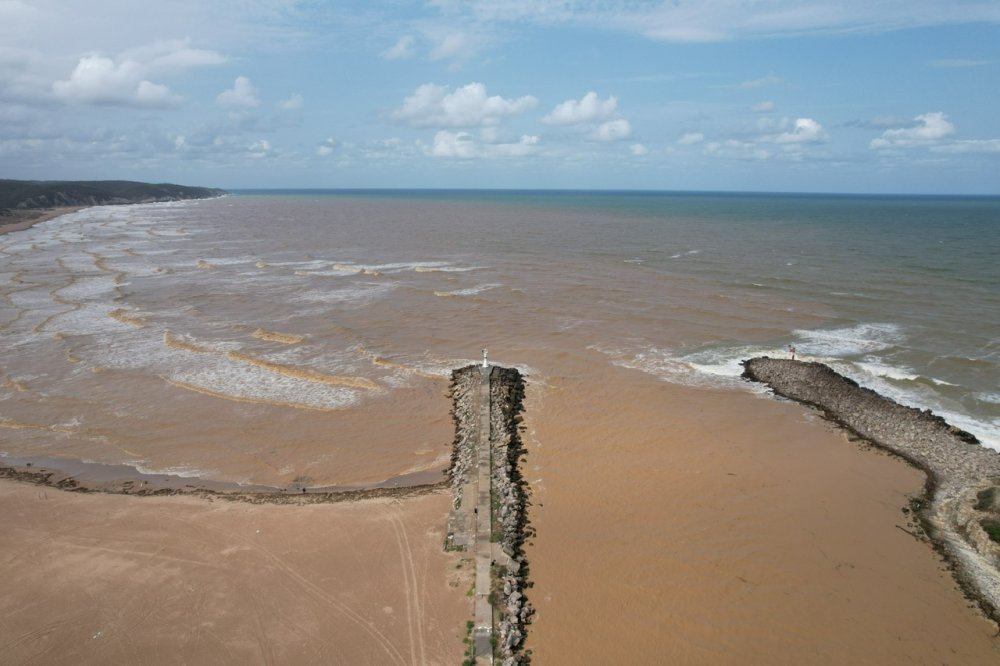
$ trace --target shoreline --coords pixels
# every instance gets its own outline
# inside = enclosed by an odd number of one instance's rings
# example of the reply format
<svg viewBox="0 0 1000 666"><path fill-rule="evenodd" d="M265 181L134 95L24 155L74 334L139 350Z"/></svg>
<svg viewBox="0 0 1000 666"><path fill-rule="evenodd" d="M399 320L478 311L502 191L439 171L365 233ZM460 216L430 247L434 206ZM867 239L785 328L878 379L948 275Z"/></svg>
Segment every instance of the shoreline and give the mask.
<svg viewBox="0 0 1000 666"><path fill-rule="evenodd" d="M774 394L818 410L823 417L856 438L901 460L926 475L922 496L913 502L913 510L929 543L944 559L963 593L993 623L1000 625L1000 545L986 532L984 523L1000 518L1000 510L996 498L1000 491L1000 453L982 446L975 436L951 425L929 411L904 406L843 376L821 363L759 357L743 362L745 379L766 384Z"/></svg>
<svg viewBox="0 0 1000 666"><path fill-rule="evenodd" d="M12 211L4 215L0 215L0 236L7 234L26 230L43 222L90 207L91 206L68 206L48 209L32 209Z"/></svg>
<svg viewBox="0 0 1000 666"><path fill-rule="evenodd" d="M285 487L261 485L241 485L237 483L171 474L156 474L144 473L129 465L85 462L79 460L8 456L0 459L0 479L25 483L78 493L134 496L138 497L187 496L256 504L303 504L332 503L380 498L405 498L440 492L450 485L443 472L432 471L420 472L393 477L377 483L352 486L329 486L307 487L294 482Z"/></svg>

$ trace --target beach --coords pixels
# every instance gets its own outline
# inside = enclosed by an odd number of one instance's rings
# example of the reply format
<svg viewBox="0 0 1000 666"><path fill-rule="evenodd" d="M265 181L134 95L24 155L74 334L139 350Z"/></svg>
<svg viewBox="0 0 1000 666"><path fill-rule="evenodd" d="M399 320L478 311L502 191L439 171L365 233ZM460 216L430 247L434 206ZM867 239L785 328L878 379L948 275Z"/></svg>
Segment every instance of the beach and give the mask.
<svg viewBox="0 0 1000 666"><path fill-rule="evenodd" d="M997 202L683 196L460 193L263 194L208 201L85 209L0 240L1 327L7 349L0 370L0 452L9 460L64 460L129 468L129 479L292 492L444 482L454 436L448 388L450 371L477 362L486 346L493 363L518 369L525 379L522 473L528 485L527 598L535 613L526 640L536 663L992 663L999 654L995 626L963 595L946 564L915 526L909 503L923 494L924 475L900 460L858 444L806 407L776 399L739 377L741 358L784 354L789 344L896 399L941 413L994 448L997 435L994 236L985 233ZM15 521L0 539L0 563L9 587L0 644L20 662L118 659L160 662L175 648L192 660L328 663L459 663L471 609L471 576L443 543L451 500L449 490L344 502L262 504L196 496L137 496L76 492L0 479L0 495ZM925 232L901 237L895 232L919 222Z"/></svg>
<svg viewBox="0 0 1000 666"><path fill-rule="evenodd" d="M0 216L0 235L21 231L28 229L37 224L59 216L79 210L83 207L60 207L51 209L15 211L9 214Z"/></svg>

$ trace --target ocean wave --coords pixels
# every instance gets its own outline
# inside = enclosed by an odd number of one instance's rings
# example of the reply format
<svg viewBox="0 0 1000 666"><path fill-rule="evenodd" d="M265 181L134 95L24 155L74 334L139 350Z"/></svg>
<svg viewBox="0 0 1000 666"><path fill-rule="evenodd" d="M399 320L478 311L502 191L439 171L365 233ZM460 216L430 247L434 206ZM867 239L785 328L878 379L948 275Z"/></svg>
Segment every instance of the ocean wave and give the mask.
<svg viewBox="0 0 1000 666"><path fill-rule="evenodd" d="M498 287L503 285L492 283L488 284L483 284L468 288L449 291L434 291L434 295L442 297L467 296L473 296Z"/></svg>
<svg viewBox="0 0 1000 666"><path fill-rule="evenodd" d="M847 356L886 350L897 345L906 339L901 326L890 323L862 323L854 326L832 329L794 330L793 334L796 338L794 344L802 355L833 357Z"/></svg>

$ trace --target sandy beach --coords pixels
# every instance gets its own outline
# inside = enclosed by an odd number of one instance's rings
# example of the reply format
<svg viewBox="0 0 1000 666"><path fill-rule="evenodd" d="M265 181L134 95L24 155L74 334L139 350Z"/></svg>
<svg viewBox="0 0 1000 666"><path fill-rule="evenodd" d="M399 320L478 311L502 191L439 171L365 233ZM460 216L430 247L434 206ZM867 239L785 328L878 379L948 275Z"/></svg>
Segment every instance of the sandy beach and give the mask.
<svg viewBox="0 0 1000 666"><path fill-rule="evenodd" d="M305 506L260 505L179 497L143 498L65 492L23 483L0 481L0 504L5 507L5 528L0 536L0 573L7 582L0 606L0 643L5 663L166 663L455 664L461 660L471 578L457 555L442 551L443 527L450 497L443 493L400 501L385 500Z"/></svg>
<svg viewBox="0 0 1000 666"><path fill-rule="evenodd" d="M59 216L80 210L85 207L63 207L39 210L14 211L9 215L0 216L0 235L21 231L40 223Z"/></svg>

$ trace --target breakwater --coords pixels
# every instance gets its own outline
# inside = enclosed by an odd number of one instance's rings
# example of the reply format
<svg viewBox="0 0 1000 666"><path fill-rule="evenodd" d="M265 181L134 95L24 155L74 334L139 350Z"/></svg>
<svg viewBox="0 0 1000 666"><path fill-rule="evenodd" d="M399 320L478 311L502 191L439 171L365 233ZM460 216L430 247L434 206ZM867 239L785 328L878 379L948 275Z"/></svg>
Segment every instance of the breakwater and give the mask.
<svg viewBox="0 0 1000 666"><path fill-rule="evenodd" d="M451 389L456 434L449 476L453 494L453 508L448 521L447 547L473 553L476 563L475 602L471 657L478 663L492 663L496 656L504 666L527 663L527 658L522 652L526 624L533 612L524 595L527 579L527 565L522 554L526 524L526 487L519 467L524 451L519 432L524 393L524 379L516 369L493 366L482 367L473 365L453 371Z"/></svg>
<svg viewBox="0 0 1000 666"><path fill-rule="evenodd" d="M1000 622L1000 453L980 445L975 436L951 425L931 412L902 405L858 384L820 363L758 357L743 362L745 378L766 384L775 394L818 408L825 417L865 440L906 460L928 474L924 499L916 504L918 516L928 536L951 564L961 586L994 621Z"/></svg>

